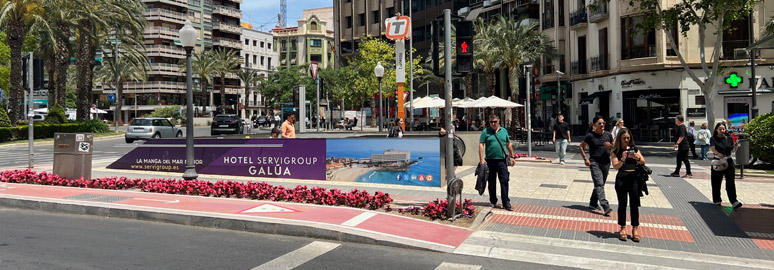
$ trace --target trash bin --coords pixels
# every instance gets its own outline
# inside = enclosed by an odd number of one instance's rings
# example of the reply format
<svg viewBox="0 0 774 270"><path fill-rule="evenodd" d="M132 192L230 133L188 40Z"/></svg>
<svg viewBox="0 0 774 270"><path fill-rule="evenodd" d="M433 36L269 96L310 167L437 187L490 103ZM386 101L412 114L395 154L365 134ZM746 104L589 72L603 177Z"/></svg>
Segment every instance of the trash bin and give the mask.
<svg viewBox="0 0 774 270"><path fill-rule="evenodd" d="M53 174L58 175L63 178L70 179L77 179L82 178L87 179L91 179L93 138L93 133L56 133L55 138L54 145Z"/></svg>

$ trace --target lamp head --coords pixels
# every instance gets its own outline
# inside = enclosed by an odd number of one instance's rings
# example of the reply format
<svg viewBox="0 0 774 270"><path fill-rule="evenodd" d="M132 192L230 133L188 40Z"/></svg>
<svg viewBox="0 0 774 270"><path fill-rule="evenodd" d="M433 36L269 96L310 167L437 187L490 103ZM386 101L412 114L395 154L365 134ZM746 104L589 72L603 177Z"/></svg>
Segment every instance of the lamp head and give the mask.
<svg viewBox="0 0 774 270"><path fill-rule="evenodd" d="M374 72L377 78L381 79L384 75L384 68L381 64L381 62L378 62L375 68L374 67Z"/></svg>
<svg viewBox="0 0 774 270"><path fill-rule="evenodd" d="M186 20L184 27L180 29L179 33L179 37L184 48L192 48L196 45L197 37L197 32L195 28L191 24L190 20Z"/></svg>

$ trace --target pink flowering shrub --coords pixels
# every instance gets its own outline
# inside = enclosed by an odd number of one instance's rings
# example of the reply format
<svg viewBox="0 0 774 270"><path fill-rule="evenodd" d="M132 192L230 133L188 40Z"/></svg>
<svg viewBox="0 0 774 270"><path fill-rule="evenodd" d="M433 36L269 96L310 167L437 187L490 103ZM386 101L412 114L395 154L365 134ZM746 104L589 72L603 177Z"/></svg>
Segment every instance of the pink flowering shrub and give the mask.
<svg viewBox="0 0 774 270"><path fill-rule="evenodd" d="M414 215L422 215L431 218L432 220L441 219L449 219L447 211L448 204L447 200L436 199L436 200L430 202L424 207L408 206L410 207L398 209L398 212L403 214L406 213ZM456 202L456 212L461 214L466 217L473 217L474 213L474 207L471 199L465 199L461 207L460 202ZM392 210L390 207L388 211Z"/></svg>
<svg viewBox="0 0 774 270"><path fill-rule="evenodd" d="M372 195L366 191L355 189L349 192L343 192L337 189L328 190L320 187L309 188L301 185L294 188L288 188L281 186L275 186L262 182L250 182L243 183L232 181L221 181L213 182L198 180L160 179L131 179L124 177L109 177L90 179L77 179L73 180L65 179L47 172L37 172L30 170L14 170L0 172L0 182L46 185L88 188L123 190L124 189L139 189L145 192L202 196L244 198L258 200L282 201L323 205L345 206L372 210L384 208L389 209L389 205L393 200L387 193L377 192Z"/></svg>

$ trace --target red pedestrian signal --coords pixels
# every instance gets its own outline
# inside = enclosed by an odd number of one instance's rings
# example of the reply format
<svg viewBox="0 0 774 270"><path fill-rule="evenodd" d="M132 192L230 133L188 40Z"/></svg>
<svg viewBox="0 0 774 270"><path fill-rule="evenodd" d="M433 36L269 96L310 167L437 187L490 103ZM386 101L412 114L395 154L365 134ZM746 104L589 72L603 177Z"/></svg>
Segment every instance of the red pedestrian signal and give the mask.
<svg viewBox="0 0 774 270"><path fill-rule="evenodd" d="M467 42L462 42L461 46L462 52L463 53L468 53L468 46Z"/></svg>

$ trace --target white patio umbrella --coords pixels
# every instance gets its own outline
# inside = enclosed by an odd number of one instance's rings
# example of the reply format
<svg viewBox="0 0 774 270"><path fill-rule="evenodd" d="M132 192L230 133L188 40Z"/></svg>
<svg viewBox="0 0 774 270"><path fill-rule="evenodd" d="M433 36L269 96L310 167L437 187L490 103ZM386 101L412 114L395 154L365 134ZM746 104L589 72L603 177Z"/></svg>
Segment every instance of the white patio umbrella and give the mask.
<svg viewBox="0 0 774 270"><path fill-rule="evenodd" d="M487 99L487 97L480 97L480 98L466 102L467 103L462 104L459 106L457 107L464 108L479 108L481 107L477 107L476 104L483 101Z"/></svg>
<svg viewBox="0 0 774 270"><path fill-rule="evenodd" d="M464 105L477 101L469 97L466 97L466 98L459 100L461 99L456 98L453 100L452 105L453 107L466 108Z"/></svg>
<svg viewBox="0 0 774 270"><path fill-rule="evenodd" d="M508 108L523 107L523 105L496 97L497 96L491 96L491 97L480 99L472 103L467 104L464 108Z"/></svg>

